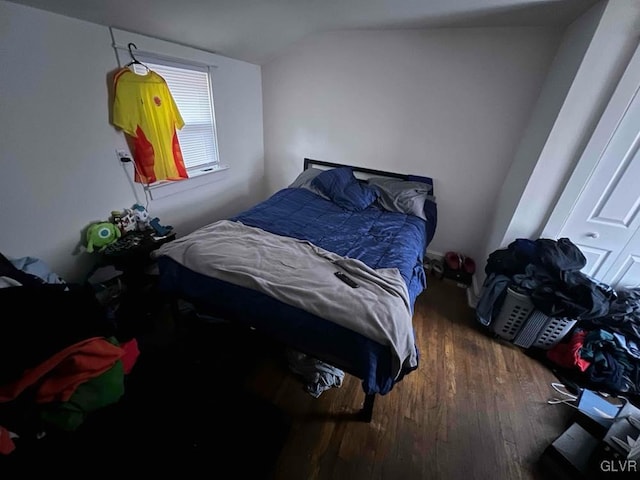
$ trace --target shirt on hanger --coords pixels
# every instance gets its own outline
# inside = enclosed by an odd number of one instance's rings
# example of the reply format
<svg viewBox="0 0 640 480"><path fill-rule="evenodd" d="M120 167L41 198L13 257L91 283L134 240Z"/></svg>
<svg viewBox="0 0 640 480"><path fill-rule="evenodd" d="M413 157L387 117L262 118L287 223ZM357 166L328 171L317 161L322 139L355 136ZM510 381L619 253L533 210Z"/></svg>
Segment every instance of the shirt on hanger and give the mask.
<svg viewBox="0 0 640 480"><path fill-rule="evenodd" d="M150 69L146 75L138 75L127 68L123 68L116 73L114 80L115 95L113 113L113 123L133 139L134 147L133 155L136 167L135 181L142 183L151 183L162 180L179 180L188 178L178 139L176 128L180 129L184 126L184 122L167 85L165 79Z"/></svg>

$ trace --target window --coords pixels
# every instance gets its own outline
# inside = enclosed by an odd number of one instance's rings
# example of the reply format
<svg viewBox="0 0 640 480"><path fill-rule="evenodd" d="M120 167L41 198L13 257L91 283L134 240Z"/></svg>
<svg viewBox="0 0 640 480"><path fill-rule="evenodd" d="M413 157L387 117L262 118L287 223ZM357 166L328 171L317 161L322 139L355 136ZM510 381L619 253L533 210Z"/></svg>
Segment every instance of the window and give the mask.
<svg viewBox="0 0 640 480"><path fill-rule="evenodd" d="M185 123L184 127L177 132L187 172L190 177L196 176L218 166L219 162L214 114L210 73L207 67L180 64L157 59L151 57L145 58L139 56L139 60L165 79ZM145 74L147 69L139 65L133 65L136 73Z"/></svg>

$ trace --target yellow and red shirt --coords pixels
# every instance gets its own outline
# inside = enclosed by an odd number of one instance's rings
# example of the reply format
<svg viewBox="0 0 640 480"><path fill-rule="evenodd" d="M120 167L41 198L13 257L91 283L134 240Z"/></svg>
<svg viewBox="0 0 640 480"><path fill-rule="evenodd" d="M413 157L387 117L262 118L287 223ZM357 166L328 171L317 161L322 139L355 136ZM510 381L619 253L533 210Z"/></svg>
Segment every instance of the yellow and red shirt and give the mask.
<svg viewBox="0 0 640 480"><path fill-rule="evenodd" d="M151 183L162 180L179 180L188 178L178 139L176 128L180 129L184 126L184 122L172 96L165 80L159 75L151 70L145 75L139 75L127 68L123 68L116 73L114 80L115 95L113 113L113 123L133 139L133 155L136 166L136 181L142 183Z"/></svg>

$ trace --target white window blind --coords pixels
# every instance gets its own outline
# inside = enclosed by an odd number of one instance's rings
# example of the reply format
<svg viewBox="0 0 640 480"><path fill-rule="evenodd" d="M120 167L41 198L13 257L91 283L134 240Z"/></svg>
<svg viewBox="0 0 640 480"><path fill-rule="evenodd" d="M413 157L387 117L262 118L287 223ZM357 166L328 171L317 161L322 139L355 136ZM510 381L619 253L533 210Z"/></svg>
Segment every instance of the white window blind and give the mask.
<svg viewBox="0 0 640 480"><path fill-rule="evenodd" d="M208 70L204 68L161 64L154 59L141 59L142 62L165 79L185 124L183 128L177 132L186 168L190 175L208 166L213 166L219 163L210 77ZM146 69L139 65L134 65L136 72L142 74L146 73Z"/></svg>

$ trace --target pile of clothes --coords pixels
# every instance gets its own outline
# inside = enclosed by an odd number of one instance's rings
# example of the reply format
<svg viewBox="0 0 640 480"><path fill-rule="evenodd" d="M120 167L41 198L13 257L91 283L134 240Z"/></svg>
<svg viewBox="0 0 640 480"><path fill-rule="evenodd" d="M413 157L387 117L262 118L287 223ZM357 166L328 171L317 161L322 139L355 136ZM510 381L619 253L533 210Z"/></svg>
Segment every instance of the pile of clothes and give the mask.
<svg viewBox="0 0 640 480"><path fill-rule="evenodd" d="M338 368L321 361L296 350L288 349L286 354L289 366L292 371L304 379L306 391L315 398L318 398L323 392L332 388L340 388L343 382L344 376L344 372Z"/></svg>
<svg viewBox="0 0 640 480"><path fill-rule="evenodd" d="M570 370L578 370L583 373L583 379L591 386L613 394L625 394L640 395L640 289L622 289L615 292L615 298L610 302L608 312L602 316L583 320L578 323L572 334L567 336L567 340L557 345L547 352L547 358L557 365Z"/></svg>
<svg viewBox="0 0 640 480"><path fill-rule="evenodd" d="M0 301L5 313L0 324L0 440L0 454L10 454L16 446L15 438L37 439L51 431L73 431L80 427L90 413L118 401L124 393L124 377L132 368L139 353L135 338L122 343L116 338L114 324L109 320L98 302L92 289L85 286L66 283L50 271L41 260L29 258L10 260L0 254Z"/></svg>
<svg viewBox="0 0 640 480"><path fill-rule="evenodd" d="M586 265L586 259L578 247L565 237L558 240L546 239L529 240L521 238L513 242L505 249L497 250L489 256L485 270L487 275L476 311L477 321L488 327L499 313L508 288L529 296L536 309L550 317L578 320L570 333L560 342L545 353L545 359L569 374L583 386L612 394L640 395L640 289L614 289L579 271Z"/></svg>

